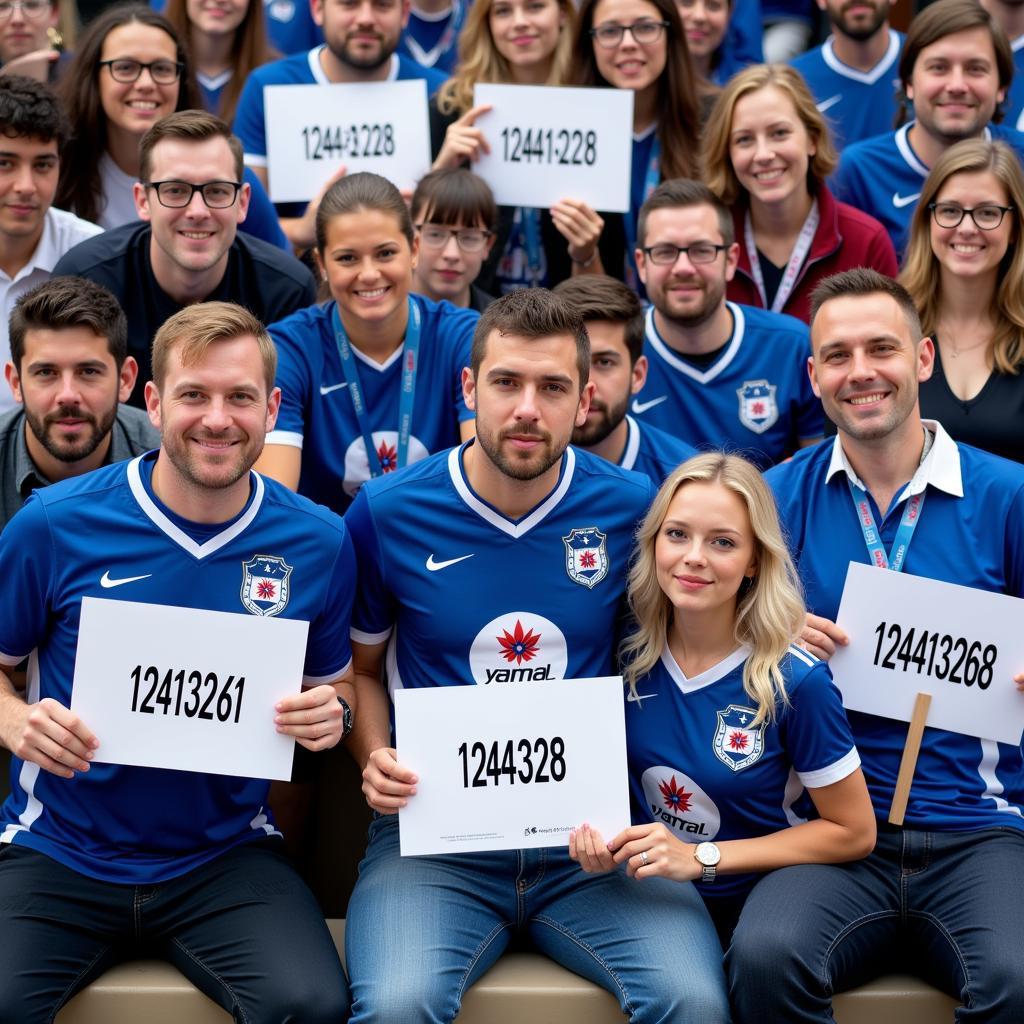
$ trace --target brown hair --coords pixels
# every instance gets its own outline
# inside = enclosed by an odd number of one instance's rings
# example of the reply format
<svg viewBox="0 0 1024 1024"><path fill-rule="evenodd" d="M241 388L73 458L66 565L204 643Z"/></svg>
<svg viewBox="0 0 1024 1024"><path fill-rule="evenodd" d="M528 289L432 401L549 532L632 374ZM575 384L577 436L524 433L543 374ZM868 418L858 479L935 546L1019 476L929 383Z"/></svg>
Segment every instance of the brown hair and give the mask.
<svg viewBox="0 0 1024 1024"><path fill-rule="evenodd" d="M864 297L876 294L886 295L895 301L903 314L915 345L920 341L923 335L917 310L910 294L899 282L871 268L857 267L825 278L814 288L811 298L811 328L823 305L832 300L850 297Z"/></svg>
<svg viewBox="0 0 1024 1024"><path fill-rule="evenodd" d="M637 245L642 248L646 240L647 221L650 214L659 209L684 208L703 205L708 205L715 211L723 241L726 246L731 246L736 239L732 217L729 209L721 199L702 182L690 179L680 178L662 182L644 202L639 212L638 222Z"/></svg>
<svg viewBox="0 0 1024 1024"><path fill-rule="evenodd" d="M634 365L642 354L644 335L644 321L643 308L636 293L621 281L605 275L587 274L565 279L553 289L554 293L571 302L585 323L592 321L601 321L625 325L625 341L630 358L630 364Z"/></svg>
<svg viewBox="0 0 1024 1024"><path fill-rule="evenodd" d="M492 191L483 179L465 168L447 168L429 172L418 183L410 205L411 214L414 221L419 222L427 218L434 223L446 225L462 224L467 227L474 227L481 224L490 231L495 231L498 215L497 208Z"/></svg>
<svg viewBox="0 0 1024 1024"><path fill-rule="evenodd" d="M218 137L225 138L234 160L236 181L242 182L244 170L242 143L231 131L228 125L221 119L202 110L186 110L170 114L155 123L145 134L140 142L139 173L141 182L147 182L150 178L153 149L163 140L170 139L199 142Z"/></svg>
<svg viewBox="0 0 1024 1024"><path fill-rule="evenodd" d="M368 172L358 172L341 178L331 186L322 198L316 213L315 227L317 248L321 255L325 253L327 228L330 221L336 217L362 210L375 210L392 214L398 222L401 232L411 246L414 235L409 209L396 186L384 177Z"/></svg>

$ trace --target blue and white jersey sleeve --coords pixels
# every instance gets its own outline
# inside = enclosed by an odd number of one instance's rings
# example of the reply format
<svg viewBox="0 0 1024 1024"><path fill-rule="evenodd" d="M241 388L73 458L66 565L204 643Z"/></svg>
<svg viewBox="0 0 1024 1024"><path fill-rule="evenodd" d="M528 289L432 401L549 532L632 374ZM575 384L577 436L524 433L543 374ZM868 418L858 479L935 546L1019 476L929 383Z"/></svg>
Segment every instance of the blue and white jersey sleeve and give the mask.
<svg viewBox="0 0 1024 1024"><path fill-rule="evenodd" d="M801 442L821 438L824 433L824 412L820 399L815 395L805 366L800 368L803 372L798 374L798 407L796 411L797 437ZM811 356L810 347L808 342L807 356Z"/></svg>
<svg viewBox="0 0 1024 1024"><path fill-rule="evenodd" d="M392 597L385 583L381 545L365 487L358 494L346 513L345 519L355 551L359 584L352 616L351 638L358 643L369 645L381 643L389 638L395 619L395 611Z"/></svg>
<svg viewBox="0 0 1024 1024"><path fill-rule="evenodd" d="M0 558L4 567L4 584L0 591L0 665L14 666L33 651L45 636L48 622L48 600L56 568L53 546L45 510L41 502L33 495L0 533Z"/></svg>
<svg viewBox="0 0 1024 1024"><path fill-rule="evenodd" d="M350 637L352 612L357 586L357 566L351 538L346 528L342 543L337 550L329 572L329 584L325 590L325 600L321 611L310 624L304 669L303 685L310 686L334 681L346 673L351 666L352 655Z"/></svg>
<svg viewBox="0 0 1024 1024"><path fill-rule="evenodd" d="M309 326L309 311L301 311L297 315L269 326L268 330L277 348L278 359L275 384L281 389L282 396L275 428L267 439L267 443L285 445L302 448L312 389L322 373L322 348L318 334L302 330L303 326Z"/></svg>

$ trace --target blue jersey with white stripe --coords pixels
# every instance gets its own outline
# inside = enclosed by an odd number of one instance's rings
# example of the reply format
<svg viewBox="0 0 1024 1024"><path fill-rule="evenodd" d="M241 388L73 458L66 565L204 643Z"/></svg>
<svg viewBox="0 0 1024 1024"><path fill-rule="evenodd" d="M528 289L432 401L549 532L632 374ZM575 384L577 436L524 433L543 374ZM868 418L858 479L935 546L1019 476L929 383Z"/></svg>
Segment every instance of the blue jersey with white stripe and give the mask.
<svg viewBox="0 0 1024 1024"><path fill-rule="evenodd" d="M648 309L644 353L649 361L647 380L641 392L632 399L631 411L642 425L651 424L699 448L720 448L740 453L764 468L789 456L801 441L822 436L824 415L808 381L806 362L811 350L807 325L792 317L730 302L726 303L733 320L733 333L719 356L712 365L699 369L669 347L657 329L654 308Z"/></svg>
<svg viewBox="0 0 1024 1024"><path fill-rule="evenodd" d="M827 665L794 646L780 663L790 704L780 704L774 721L752 726L757 707L743 687L743 668L750 651L746 645L697 677L687 678L666 645L655 668L636 682L636 697L626 689L625 719L633 823L662 822L671 833L686 843L743 839L767 835L805 821L793 806L807 788L819 788L839 782L858 768L859 759L841 701ZM701 886L709 897L733 895L747 891L758 879L758 874L719 875L712 886Z"/></svg>
<svg viewBox="0 0 1024 1024"><path fill-rule="evenodd" d="M458 38L465 22L470 0L453 0L452 5L446 10L438 14L430 14L420 10L413 4L410 9L409 18L400 38L398 52L421 66L434 68L448 75L453 74L458 63Z"/></svg>
<svg viewBox="0 0 1024 1024"><path fill-rule="evenodd" d="M910 574L1019 597L1024 596L1024 467L951 440L937 424L936 441L914 478L882 518L872 498L872 509L886 551L890 550L909 494L926 488L926 498L902 570ZM767 475L805 588L808 607L814 614L836 619L849 562L871 563L847 482L847 469L836 441L802 452ZM1020 747L929 728L925 730L905 821L910 826L939 830L961 831L1003 826L1024 828L1024 764ZM850 719L877 816L884 820L888 815L907 731L905 723L851 711ZM994 685L1013 686L1012 679L994 680Z"/></svg>
<svg viewBox="0 0 1024 1024"><path fill-rule="evenodd" d="M288 445L303 449L299 493L342 514L359 488L370 476L366 450L336 343L333 322L334 302L306 308L268 328L278 350L277 384L283 391L276 427L267 437L267 443ZM412 297L422 313L421 338L408 459L412 463L460 442L460 422L474 417L465 405L461 384L462 368L469 366L472 334L480 314L443 302L437 303L417 295ZM353 363L362 388L368 423L380 463L386 474L396 470L403 345L381 365L352 347Z"/></svg>
<svg viewBox="0 0 1024 1024"><path fill-rule="evenodd" d="M697 453L697 449L666 432L648 424L642 425L628 414L625 418L628 428L626 445L618 464L622 468L646 474L657 488L675 468Z"/></svg>
<svg viewBox="0 0 1024 1024"><path fill-rule="evenodd" d="M1014 75L1006 101L1005 123L1019 131L1024 130L1024 36L1019 36L1011 42L1014 56Z"/></svg>
<svg viewBox="0 0 1024 1024"><path fill-rule="evenodd" d="M903 39L901 34L890 29L888 49L879 62L867 72L852 68L842 62L834 53L834 37L830 36L823 44L794 58L790 63L804 77L819 110L830 124L832 140L839 152L849 144L891 131L898 105L899 76L898 65Z"/></svg>
<svg viewBox="0 0 1024 1024"><path fill-rule="evenodd" d="M310 685L340 678L351 661L348 624L355 585L354 553L342 520L273 482L251 473L251 496L244 510L228 524L192 524L178 518L154 496L150 482L155 452L37 491L0 535L0 554L6 570L0 595L0 665L13 666L34 650L27 697L30 704L48 697L70 707L82 598L89 597L254 615L243 602L248 563L258 556L290 568L287 590L274 575L265 580L258 612L310 622L303 680ZM151 884L188 872L239 843L276 834L266 803L268 783L262 780L100 763L71 779L60 778L14 756L11 768L11 793L0 813L0 841L31 847L84 874L114 883ZM111 588L109 579L125 582Z"/></svg>
<svg viewBox="0 0 1024 1024"><path fill-rule="evenodd" d="M360 491L346 516L359 564L359 594L353 614L353 640L370 645L390 640L385 661L390 690L464 684L483 684L603 676L612 673L614 644L634 532L654 493L649 479L620 469L598 456L570 447L562 458L558 483L541 503L517 521L507 518L473 492L463 469L464 446L431 457L395 475L371 480Z"/></svg>

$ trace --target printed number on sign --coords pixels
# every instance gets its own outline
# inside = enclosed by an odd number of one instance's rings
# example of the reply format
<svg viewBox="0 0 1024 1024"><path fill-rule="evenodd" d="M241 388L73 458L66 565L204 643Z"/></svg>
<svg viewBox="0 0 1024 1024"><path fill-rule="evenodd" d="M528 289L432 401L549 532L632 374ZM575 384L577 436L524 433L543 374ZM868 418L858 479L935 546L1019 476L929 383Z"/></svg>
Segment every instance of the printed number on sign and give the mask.
<svg viewBox="0 0 1024 1024"><path fill-rule="evenodd" d="M514 127L501 130L503 145L503 161L511 163L534 163L571 166L593 166L596 161L596 132L564 129L531 130Z"/></svg>
<svg viewBox="0 0 1024 1024"><path fill-rule="evenodd" d="M245 678L231 675L221 684L216 673L168 669L162 673L158 667L137 665L130 675L133 681L132 712L144 714L159 714L238 723L241 712Z"/></svg>
<svg viewBox="0 0 1024 1024"><path fill-rule="evenodd" d="M317 160L339 158L393 156L395 151L395 134L393 124L363 124L344 126L315 126L302 128L306 160Z"/></svg>
<svg viewBox="0 0 1024 1024"><path fill-rule="evenodd" d="M462 743L457 752L461 759L464 788L475 788L499 785L505 776L510 786L518 780L521 784L560 782L566 777L565 742L558 735L550 739L539 738L532 741L527 739L502 741Z"/></svg>
<svg viewBox="0 0 1024 1024"><path fill-rule="evenodd" d="M918 635L914 626L906 631L899 624L882 622L875 629L877 640L873 663L877 666L895 671L910 672L912 665L918 675L924 674L934 678L969 687L976 685L981 690L987 689L992 681L994 664L999 653L995 644L983 646L980 642L923 630Z"/></svg>

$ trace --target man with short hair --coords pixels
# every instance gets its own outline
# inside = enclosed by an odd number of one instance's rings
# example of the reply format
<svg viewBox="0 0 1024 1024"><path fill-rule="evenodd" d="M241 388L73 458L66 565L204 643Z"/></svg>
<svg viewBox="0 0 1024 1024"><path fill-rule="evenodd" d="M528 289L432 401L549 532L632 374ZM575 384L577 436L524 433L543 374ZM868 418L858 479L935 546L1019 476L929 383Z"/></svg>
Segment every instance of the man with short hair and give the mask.
<svg viewBox="0 0 1024 1024"><path fill-rule="evenodd" d="M522 928L542 951L612 991L633 1022L693 1020L707 1024L728 1019L714 930L693 888L657 878L638 885L621 872L585 875L563 847L447 856L399 857L397 810L415 797L416 774L397 760L382 675L386 650L388 688L501 684L511 668L533 680L503 684L536 688L538 724L543 725L543 679L586 678L609 674L635 524L654 492L649 480L568 445L572 431L585 422L591 396L589 344L582 320L568 302L544 289L522 289L498 299L483 313L474 336L471 366L462 372L466 403L476 414L477 439L365 484L346 515L359 561L360 589L352 636L361 714L349 747L363 769L363 792L380 817L371 826L370 842L348 910L345 942L353 994L353 1022L453 1020L465 988L502 954L515 928ZM679 971L680 950L686 950L687 970Z"/></svg>
<svg viewBox="0 0 1024 1024"><path fill-rule="evenodd" d="M265 715L265 729L291 736L310 751L333 747L351 724L349 620L354 587L354 554L342 520L250 471L279 408L273 342L253 314L229 303L208 303L181 310L160 329L154 342L154 379L146 385L147 412L162 436L159 450L38 491L0 535L4 574L0 602L0 740L14 754L11 795L0 810L0 924L9 943L0 982L0 996L22 1022L49 1022L66 1001L114 962L139 950L166 958L237 1020L271 1023L344 1021L349 1006L345 977L319 907L282 852L283 844L267 808L266 780L107 763L103 739L70 708L84 598L308 622L301 692L256 709L239 702L235 714ZM31 652L37 667L24 694L14 691L5 672ZM194 668L203 655L183 636L180 665ZM110 700L131 690L130 679L110 679ZM196 683L183 702L186 717L200 708ZM168 690L174 665L155 668Z"/></svg>
<svg viewBox="0 0 1024 1024"><path fill-rule="evenodd" d="M4 372L18 407L0 416L0 531L35 489L147 452L159 444L159 435L143 411L120 405L135 386L137 362L127 354L125 316L113 296L103 287L79 278L59 276L23 295L12 313L10 328L11 355Z"/></svg>
<svg viewBox="0 0 1024 1024"><path fill-rule="evenodd" d="M855 712L848 713L879 824L876 850L865 860L846 864L789 867L765 876L748 898L727 958L737 1019L809 1022L827 1019L831 994L895 966L919 972L964 1002L957 1019L997 1024L1017 1024L1024 1004L1019 933L1024 911L1024 767L1021 747L932 728L925 729L903 827L887 824L907 732L906 723ZM802 637L805 647L828 658L838 644L875 643L867 637L848 638L834 622L851 561L1021 598L1024 594L1024 467L953 441L936 421L921 421L917 386L933 372L934 342L923 334L913 300L901 285L873 271L860 268L826 279L815 292L809 375L838 431L834 442L800 454L768 474L811 611ZM997 677L991 687L1011 687L1015 680Z"/></svg>
<svg viewBox="0 0 1024 1024"><path fill-rule="evenodd" d="M637 268L653 307L647 311L644 351L649 363L645 385L632 401L632 412L643 425L652 424L695 446L725 448L746 456L764 469L822 438L823 416L803 370L809 348L807 325L792 317L725 300L726 287L735 275L739 253L730 211L703 183L677 178L659 184L641 208L638 227Z"/></svg>
<svg viewBox="0 0 1024 1024"><path fill-rule="evenodd" d="M7 362L10 352L7 334L10 312L21 295L49 279L62 255L79 243L101 233L100 227L52 206L59 175L60 153L69 131L67 119L55 96L44 85L23 76L0 76L0 361ZM15 400L5 389L0 389L0 412L14 408Z"/></svg>
<svg viewBox="0 0 1024 1024"><path fill-rule="evenodd" d="M914 120L893 131L847 146L833 179L835 196L879 220L889 232L899 258L905 252L911 218L928 172L945 150L960 140L979 137L1005 141L1024 159L1024 134L1000 125L1002 105L1013 80L1014 64L1009 42L996 21L974 0L937 0L913 18L898 65L903 95L912 107Z"/></svg>
<svg viewBox="0 0 1024 1024"><path fill-rule="evenodd" d="M571 303L584 321L590 341L591 360L590 381L594 389L586 422L573 431L572 443L606 459L618 466L646 474L657 487L681 463L696 453L694 447L653 426L641 426L628 412L630 398L642 389L647 376L648 360L643 354L644 328L643 308L636 294L622 282L604 275L578 275L559 284L553 291Z"/></svg>
<svg viewBox="0 0 1024 1024"><path fill-rule="evenodd" d="M816 0L817 6L828 16L833 32L822 44L794 58L790 63L804 77L821 113L825 114L832 128L831 138L839 152L847 145L891 130L897 107L898 77L896 73L903 37L889 25L890 0L863 0L855 5L846 0Z"/></svg>
<svg viewBox="0 0 1024 1024"><path fill-rule="evenodd" d="M73 249L58 263L55 273L80 275L104 285L119 299L128 319L128 349L138 362L142 381L150 379L150 345L157 330L171 315L189 304L211 300L231 301L250 309L262 322L271 323L315 302L313 274L291 255L237 230L246 215L250 189L242 180L242 148L223 121L203 111L191 110L172 114L153 125L140 143L140 182L133 186L140 222L124 225ZM130 397L132 405L143 405L141 388Z"/></svg>

